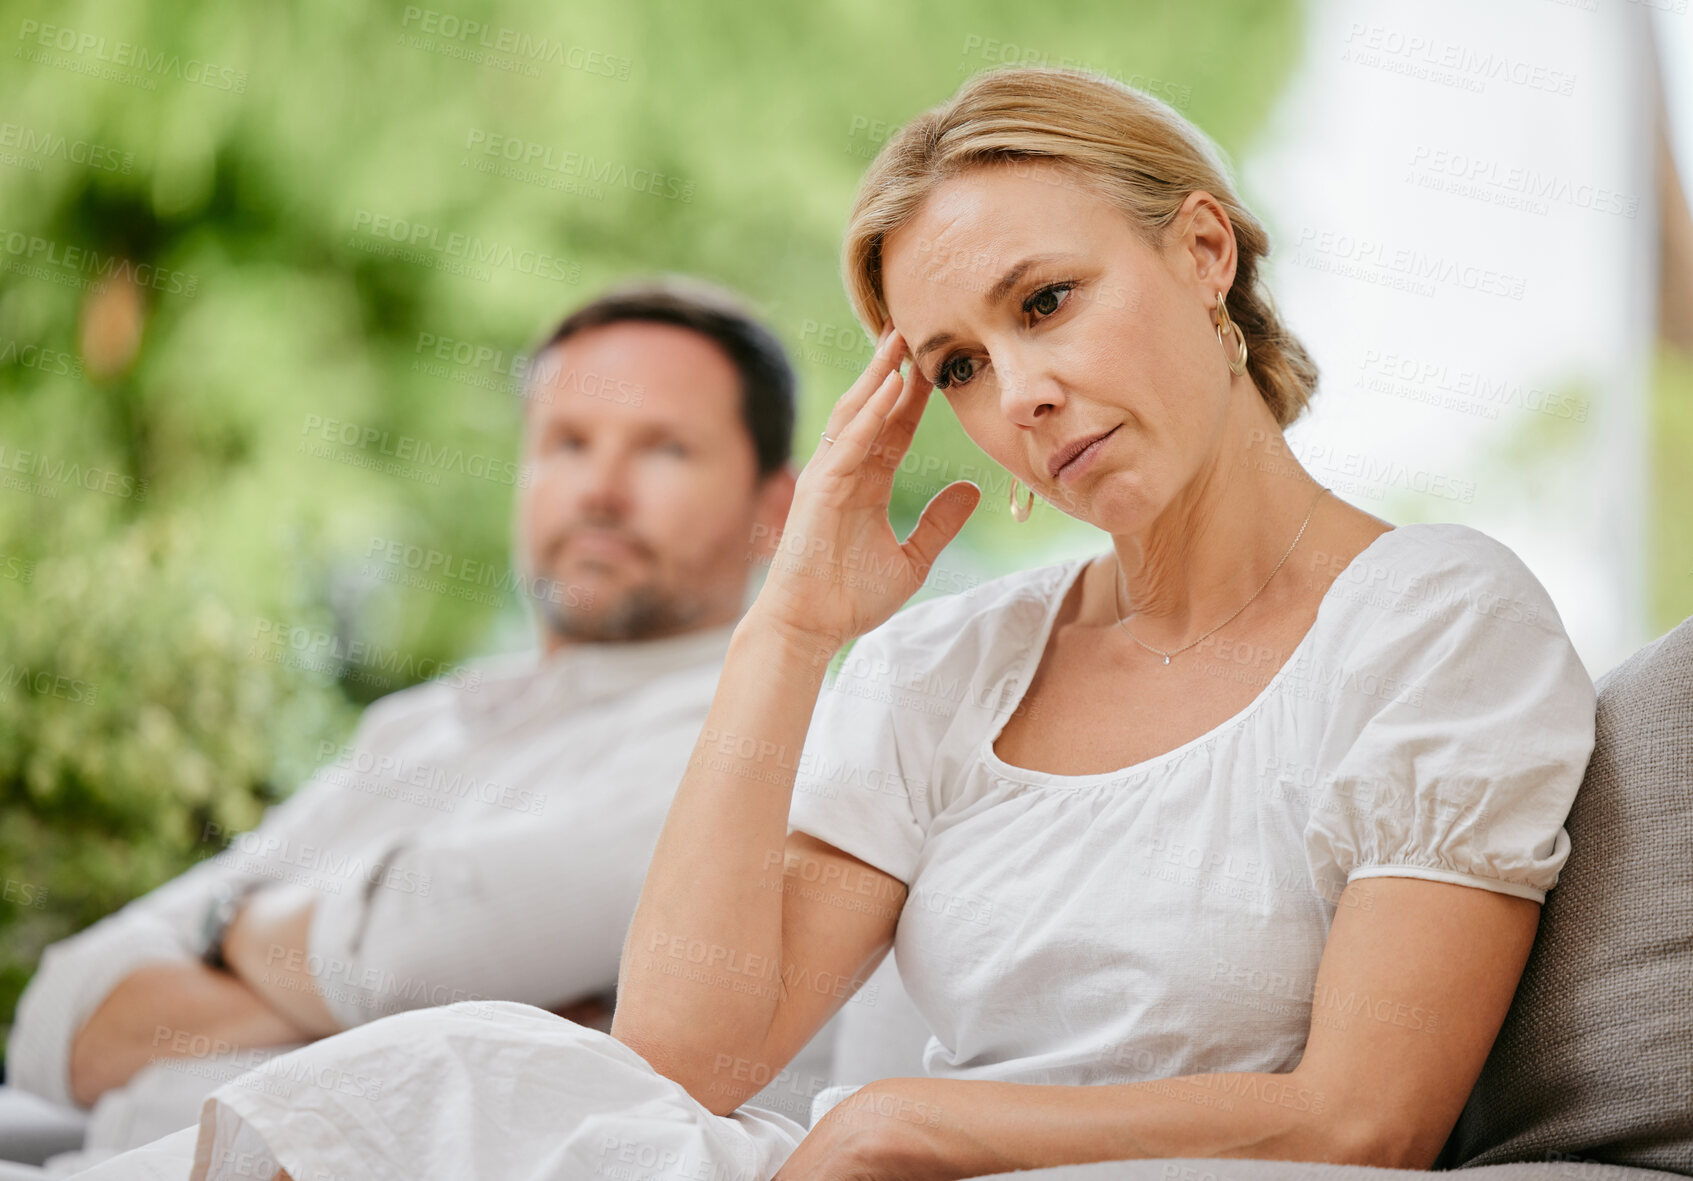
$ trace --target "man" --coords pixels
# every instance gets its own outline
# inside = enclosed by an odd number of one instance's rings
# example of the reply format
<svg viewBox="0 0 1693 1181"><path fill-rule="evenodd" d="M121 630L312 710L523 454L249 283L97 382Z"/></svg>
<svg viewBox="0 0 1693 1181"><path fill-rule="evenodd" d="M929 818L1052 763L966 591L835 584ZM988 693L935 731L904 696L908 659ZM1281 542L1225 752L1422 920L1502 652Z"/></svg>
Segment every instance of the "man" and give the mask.
<svg viewBox="0 0 1693 1181"><path fill-rule="evenodd" d="M352 741L305 785L217 856L49 950L20 1003L6 1058L10 1085L62 1104L94 1105L87 1149L101 1156L195 1122L202 1095L283 1049L398 1010L473 998L521 1000L591 1023L607 1018L595 1000L614 988L621 946L659 829L709 706L730 634L748 599L749 577L780 533L793 492L794 377L779 343L724 293L696 282L672 279L620 287L569 315L538 351L525 384L524 463L529 479L515 507L521 581L537 611L542 651L480 662L457 674L385 697L367 710Z"/></svg>

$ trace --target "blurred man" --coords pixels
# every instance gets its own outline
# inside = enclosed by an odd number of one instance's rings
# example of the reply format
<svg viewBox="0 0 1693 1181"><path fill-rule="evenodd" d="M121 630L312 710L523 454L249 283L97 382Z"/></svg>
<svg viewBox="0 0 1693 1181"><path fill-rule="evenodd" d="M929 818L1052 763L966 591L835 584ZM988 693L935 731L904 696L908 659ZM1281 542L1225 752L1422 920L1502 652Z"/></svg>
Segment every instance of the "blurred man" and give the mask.
<svg viewBox="0 0 1693 1181"><path fill-rule="evenodd" d="M610 1020L600 1001L615 985L620 949L666 809L705 718L731 632L748 599L750 576L779 535L793 492L794 377L779 342L722 291L672 278L619 288L571 314L537 352L527 379L523 449L529 479L515 506L519 580L539 614L540 651L475 663L451 676L388 696L368 708L351 742L253 832L235 837L219 855L48 951L20 1003L6 1058L10 1085L62 1104L92 1105L88 1158L143 1142L196 1121L203 1094L285 1048L399 1010L476 998L521 1000L597 1025Z"/></svg>

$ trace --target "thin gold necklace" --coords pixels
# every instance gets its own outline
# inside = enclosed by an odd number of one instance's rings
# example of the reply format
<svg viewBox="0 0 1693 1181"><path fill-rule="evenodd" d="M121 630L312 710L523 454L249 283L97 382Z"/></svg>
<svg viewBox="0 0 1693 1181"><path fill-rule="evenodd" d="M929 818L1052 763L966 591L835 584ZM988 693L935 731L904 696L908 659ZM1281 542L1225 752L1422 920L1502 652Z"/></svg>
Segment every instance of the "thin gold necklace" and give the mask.
<svg viewBox="0 0 1693 1181"><path fill-rule="evenodd" d="M1317 503L1329 489L1322 487L1314 499L1304 521L1287 550L1254 594L1226 619L1186 645L1170 651L1158 649L1141 641L1130 632L1118 607L1118 602L1122 596L1119 592L1123 571L1119 561L1117 578L1114 582L1114 610L1118 611L1117 624L1138 646L1163 657L1164 666L1169 666L1171 657L1197 645L1233 620L1263 592L1298 544L1314 512Z"/></svg>

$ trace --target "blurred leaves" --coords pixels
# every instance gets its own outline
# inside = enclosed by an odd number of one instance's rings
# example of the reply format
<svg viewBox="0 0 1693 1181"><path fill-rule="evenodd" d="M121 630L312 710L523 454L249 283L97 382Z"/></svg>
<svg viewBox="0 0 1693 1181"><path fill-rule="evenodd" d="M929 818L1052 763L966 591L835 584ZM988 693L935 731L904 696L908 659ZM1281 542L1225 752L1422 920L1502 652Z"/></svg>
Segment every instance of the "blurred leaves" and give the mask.
<svg viewBox="0 0 1693 1181"><path fill-rule="evenodd" d="M1094 0L1058 11L1022 4L902 6L849 0L707 6L675 0L608 5L452 0L450 8L301 1L270 7L141 2L10 5L8 67L0 80L0 665L30 674L0 689L0 873L46 893L0 903L0 1023L44 947L204 856L205 824L244 827L309 773L318 741L342 739L361 703L396 688L271 661L251 640L266 622L412 653L421 667L528 642L527 617L511 597L497 607L368 579L359 564L378 541L399 540L497 566L507 562L512 483L395 460L402 447L454 448L497 464L515 458L519 420L509 361L574 304L629 272L693 271L741 290L795 352L804 391L796 458L803 462L832 402L869 356L838 280L839 237L858 177L891 126L946 98L969 72L1013 62L1093 67L1161 94L1236 153L1259 125L1291 64L1300 34L1292 0ZM1010 524L1000 484L984 483L985 503L955 548L960 563L990 575L1035 561L1072 522L1044 509L1024 528ZM901 530L961 464L987 464L944 409L925 420L914 449L946 475L901 477L893 511Z"/></svg>

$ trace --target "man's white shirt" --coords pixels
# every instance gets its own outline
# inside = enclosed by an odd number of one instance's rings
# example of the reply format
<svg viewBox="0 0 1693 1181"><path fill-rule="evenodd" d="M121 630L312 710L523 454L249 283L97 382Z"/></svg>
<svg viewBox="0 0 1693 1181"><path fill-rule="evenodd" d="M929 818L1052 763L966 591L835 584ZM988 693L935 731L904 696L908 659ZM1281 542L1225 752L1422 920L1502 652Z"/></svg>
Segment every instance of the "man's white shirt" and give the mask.
<svg viewBox="0 0 1693 1181"><path fill-rule="evenodd" d="M474 662L443 678L384 697L366 710L350 742L325 753L324 766L251 832L233 836L219 854L47 951L19 1004L7 1051L8 1084L69 1104L68 1061L73 1036L119 982L144 963L195 959L203 915L221 884L264 880L306 886L319 894L303 959L344 1028L401 1010L474 999L515 1000L551 1009L613 989L623 942L662 822L704 722L733 630L733 624L658 640L570 645L546 658L535 652ZM218 1085L288 1047L231 1054L209 1043L152 1065L95 1105L86 1148L111 1151L149 1140L197 1119L199 1099Z"/></svg>

